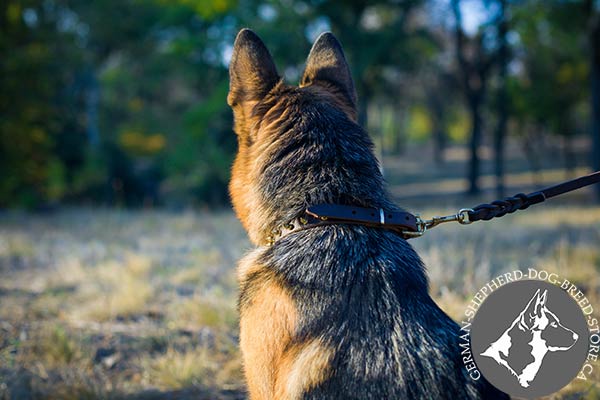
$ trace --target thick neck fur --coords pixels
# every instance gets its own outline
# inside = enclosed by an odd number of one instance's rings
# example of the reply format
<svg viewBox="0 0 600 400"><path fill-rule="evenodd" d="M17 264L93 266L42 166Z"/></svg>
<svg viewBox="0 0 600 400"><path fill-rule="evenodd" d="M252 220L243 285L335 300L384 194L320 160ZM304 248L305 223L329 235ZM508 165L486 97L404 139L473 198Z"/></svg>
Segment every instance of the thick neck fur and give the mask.
<svg viewBox="0 0 600 400"><path fill-rule="evenodd" d="M336 96L314 85L302 88L288 87L280 83L261 101L254 106L250 118L244 116L243 121L254 121L246 130L249 137L240 137L240 149L234 165L231 191L235 209L254 243L262 244L272 229L297 217L309 206L323 203L352 205L390 209L397 209L387 198L378 164L372 150L373 145L365 131L351 119L353 115L347 111L343 102L336 102Z"/></svg>

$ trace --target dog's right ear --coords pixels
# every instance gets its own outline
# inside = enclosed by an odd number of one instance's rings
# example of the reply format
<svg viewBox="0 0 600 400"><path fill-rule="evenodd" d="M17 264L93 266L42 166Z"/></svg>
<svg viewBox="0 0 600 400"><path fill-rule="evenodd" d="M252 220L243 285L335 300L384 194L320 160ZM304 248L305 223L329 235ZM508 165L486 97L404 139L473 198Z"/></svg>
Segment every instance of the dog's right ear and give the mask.
<svg viewBox="0 0 600 400"><path fill-rule="evenodd" d="M319 36L313 45L306 62L306 67L300 82L300 87L308 86L312 84L324 84L331 88L342 95L342 99L347 105L355 116L356 112L357 97L349 66L345 58L341 45L332 33L326 32Z"/></svg>
<svg viewBox="0 0 600 400"><path fill-rule="evenodd" d="M542 294L538 293L537 297L536 298L535 311L535 315L540 317L543 313L543 308L545 308L547 299L547 290L545 290Z"/></svg>
<svg viewBox="0 0 600 400"><path fill-rule="evenodd" d="M252 31L248 29L242 29L238 34L235 41L231 60L229 68L230 80L230 86L227 100L229 105L233 107L246 101L260 100L277 84L280 79L271 55L260 38Z"/></svg>

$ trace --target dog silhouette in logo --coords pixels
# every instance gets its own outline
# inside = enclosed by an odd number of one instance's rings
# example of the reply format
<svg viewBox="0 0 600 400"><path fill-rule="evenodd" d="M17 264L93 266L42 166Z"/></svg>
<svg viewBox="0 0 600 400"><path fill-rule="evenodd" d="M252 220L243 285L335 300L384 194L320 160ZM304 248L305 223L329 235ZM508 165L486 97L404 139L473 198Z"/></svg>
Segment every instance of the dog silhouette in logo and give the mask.
<svg viewBox="0 0 600 400"><path fill-rule="evenodd" d="M545 356L550 352L566 351L572 348L578 340L578 334L561 324L557 316L547 308L547 290L540 294L539 288L528 303L524 310L519 314L506 331L480 355L494 359L497 363L506 368L517 378L520 385L525 388L529 387L530 383L534 380L540 369Z"/></svg>

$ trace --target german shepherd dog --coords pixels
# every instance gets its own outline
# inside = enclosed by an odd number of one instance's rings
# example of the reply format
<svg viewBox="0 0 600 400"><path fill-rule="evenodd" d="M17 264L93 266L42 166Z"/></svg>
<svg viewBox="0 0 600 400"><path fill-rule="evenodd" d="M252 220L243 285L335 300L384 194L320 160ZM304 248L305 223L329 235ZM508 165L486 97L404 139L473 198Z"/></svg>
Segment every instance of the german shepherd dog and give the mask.
<svg viewBox="0 0 600 400"><path fill-rule="evenodd" d="M282 237L271 245L270 234L282 225L297 218L312 204L336 204L399 210L389 199L368 134L357 124L356 94L350 72L340 44L331 33L323 33L312 46L299 87L284 84L265 45L253 31L244 29L237 36L230 65L230 89L227 101L233 110L239 150L233 165L230 192L235 211L256 247L240 261L238 268L240 287L240 343L250 399L453 399L508 398L484 380L472 381L466 374L461 362L457 325L430 298L423 263L405 239L393 231L358 225L334 224L301 230Z"/></svg>
<svg viewBox="0 0 600 400"><path fill-rule="evenodd" d="M561 323L556 315L547 308L547 290L541 293L539 288L526 306L511 324L496 341L491 344L481 355L492 358L500 365L508 369L518 380L521 386L527 388L537 375L542 365L543 360L548 353L560 351L568 351L575 345L578 339L578 334ZM523 360L515 361L515 352L518 359L522 359L522 355L530 353L532 361L518 366L518 362Z"/></svg>

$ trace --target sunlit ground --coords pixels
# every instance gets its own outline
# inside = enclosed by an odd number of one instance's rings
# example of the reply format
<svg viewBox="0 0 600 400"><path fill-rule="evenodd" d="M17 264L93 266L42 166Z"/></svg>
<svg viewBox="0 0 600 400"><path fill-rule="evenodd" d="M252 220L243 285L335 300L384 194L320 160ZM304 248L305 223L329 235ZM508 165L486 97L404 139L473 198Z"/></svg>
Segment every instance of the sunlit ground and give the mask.
<svg viewBox="0 0 600 400"><path fill-rule="evenodd" d="M0 397L25 398L157 398L167 394L181 398L244 398L237 337L235 261L250 245L232 213L187 213L69 210L50 215L6 214L0 221ZM478 223L469 227L447 225L412 243L428 265L432 296L451 316L459 318L469 297L490 278L504 271L532 267L554 271L578 284L598 310L600 306L600 208L545 205L489 223ZM564 393L585 393L587 398L598 398L595 384L566 387ZM422 213L430 215L439 211L426 209ZM600 377L599 364L593 376Z"/></svg>
<svg viewBox="0 0 600 400"><path fill-rule="evenodd" d="M229 209L213 212L129 211L68 208L49 214L0 213L0 398L87 399L245 399L237 332L235 263L251 246L237 220ZM490 222L479 222L467 227L456 224L443 225L411 242L427 264L432 296L446 312L459 321L469 298L492 277L504 272L532 267L558 273L583 289L600 316L600 207L592 205L589 188ZM448 149L446 165L438 167L423 165L431 158L418 151L407 151L403 157L384 157L384 173L399 204L426 217L454 212L458 209L493 200L490 149L482 151L483 194L476 199L458 195L457 185L464 184L465 152L458 147ZM507 194L528 191L565 179L569 175L556 168L556 160L542 159L543 172L533 175L514 144L507 151ZM599 399L600 362L590 381L573 383L553 398L562 399ZM585 173L585 160L580 153L574 174Z"/></svg>
<svg viewBox="0 0 600 400"><path fill-rule="evenodd" d="M161 392L188 398L239 398L242 386L241 372L237 347L236 285L233 272L235 261L248 245L241 228L230 213L218 215L184 213L136 212L73 210L47 216L35 216L19 214L2 216L0 227L0 395L9 393L17 398L111 398L136 393L145 398Z"/></svg>

